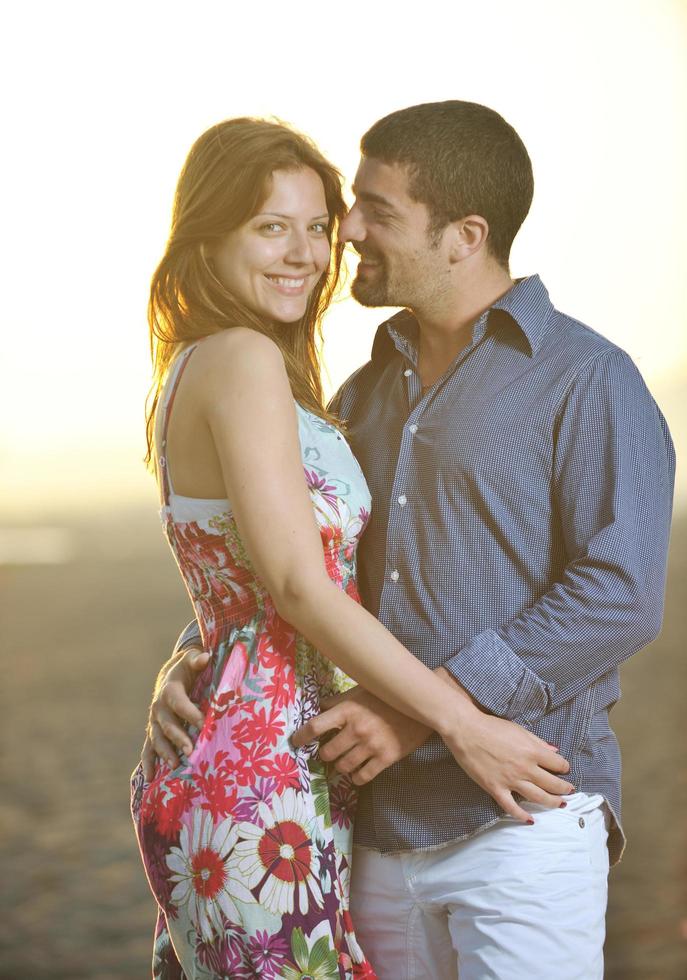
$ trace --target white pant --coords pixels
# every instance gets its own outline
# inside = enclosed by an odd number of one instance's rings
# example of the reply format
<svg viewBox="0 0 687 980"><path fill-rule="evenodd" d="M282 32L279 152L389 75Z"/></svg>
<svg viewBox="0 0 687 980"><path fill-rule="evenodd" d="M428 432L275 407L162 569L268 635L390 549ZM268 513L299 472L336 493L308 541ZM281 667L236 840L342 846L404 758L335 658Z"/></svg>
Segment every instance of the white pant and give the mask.
<svg viewBox="0 0 687 980"><path fill-rule="evenodd" d="M536 823L530 827L508 817L469 840L432 850L385 855L361 847L354 850L351 896L351 910L357 938L381 980L473 980L602 980L608 864L607 840L608 812L602 798L579 793L566 797L568 808L551 810L532 804L524 804Z"/></svg>

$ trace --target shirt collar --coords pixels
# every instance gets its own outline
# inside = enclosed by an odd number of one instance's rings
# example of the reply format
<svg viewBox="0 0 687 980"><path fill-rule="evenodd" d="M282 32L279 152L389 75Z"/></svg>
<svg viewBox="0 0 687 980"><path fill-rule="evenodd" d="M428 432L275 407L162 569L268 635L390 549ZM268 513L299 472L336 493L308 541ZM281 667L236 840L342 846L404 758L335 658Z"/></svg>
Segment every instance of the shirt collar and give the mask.
<svg viewBox="0 0 687 980"><path fill-rule="evenodd" d="M546 289L538 274L516 280L512 288L489 308L476 323L474 339L484 332L493 311L499 310L507 314L509 318L519 329L528 343L531 356L538 350L553 305ZM417 359L418 324L410 310L402 310L380 325L373 345L372 360L384 359L395 349L415 364Z"/></svg>
<svg viewBox="0 0 687 980"><path fill-rule="evenodd" d="M550 314L554 308L547 291L538 274L528 277L516 280L512 288L491 306L491 310L502 310L509 315L525 336L529 344L531 355L536 352L544 335Z"/></svg>

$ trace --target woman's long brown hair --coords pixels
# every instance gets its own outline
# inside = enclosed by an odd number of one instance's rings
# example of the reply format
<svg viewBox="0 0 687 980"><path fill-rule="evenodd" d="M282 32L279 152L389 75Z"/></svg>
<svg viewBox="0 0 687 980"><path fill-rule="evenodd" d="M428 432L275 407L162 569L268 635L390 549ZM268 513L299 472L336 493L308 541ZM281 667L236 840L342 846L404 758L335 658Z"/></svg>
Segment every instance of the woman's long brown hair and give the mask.
<svg viewBox="0 0 687 980"><path fill-rule="evenodd" d="M307 138L281 123L251 118L238 118L221 122L204 133L193 145L180 175L175 194L170 236L162 258L152 278L148 310L153 376L146 412L147 466L153 464L155 415L166 373L179 346L234 326L248 326L270 337L282 351L293 395L302 406L336 423L324 406L319 357L322 316L333 298L341 272L343 245L336 238L337 227L346 210L341 190L342 176ZM329 215L328 236L332 248L329 268L312 291L304 317L293 324L273 323L245 306L222 284L213 271L209 253L226 235L250 219L269 195L271 176L277 170L293 171L306 167L313 169L322 180Z"/></svg>

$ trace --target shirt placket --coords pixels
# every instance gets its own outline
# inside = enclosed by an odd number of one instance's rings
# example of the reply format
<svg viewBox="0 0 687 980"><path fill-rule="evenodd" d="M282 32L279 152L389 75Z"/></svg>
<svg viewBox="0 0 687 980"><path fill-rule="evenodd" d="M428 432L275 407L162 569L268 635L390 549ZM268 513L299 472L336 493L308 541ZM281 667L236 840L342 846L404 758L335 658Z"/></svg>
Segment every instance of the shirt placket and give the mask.
<svg viewBox="0 0 687 980"><path fill-rule="evenodd" d="M426 412L431 412L434 397L444 384L453 378L470 355L484 338L489 314L485 313L474 326L472 342L464 348L440 378L424 393L417 367L417 353L404 339L397 346L404 357L402 372L405 380L406 410L411 410L402 429L398 459L396 465L388 514L383 587L380 598L380 620L389 623L392 619L390 606L399 601L402 588L400 567L407 549L404 540L414 516L413 500L418 483L415 456L415 446Z"/></svg>

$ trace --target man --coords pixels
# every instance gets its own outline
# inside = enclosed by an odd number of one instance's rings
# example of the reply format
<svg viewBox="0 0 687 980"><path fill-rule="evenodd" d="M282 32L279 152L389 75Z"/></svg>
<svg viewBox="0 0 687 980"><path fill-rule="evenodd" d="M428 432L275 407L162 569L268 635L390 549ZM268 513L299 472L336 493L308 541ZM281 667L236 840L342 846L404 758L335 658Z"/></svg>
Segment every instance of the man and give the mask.
<svg viewBox="0 0 687 980"><path fill-rule="evenodd" d="M370 361L343 385L336 402L372 492L374 513L359 551L359 581L365 605L422 661L494 714L516 722L558 747L572 767L568 777L578 790L559 811L526 804L535 824L517 824L459 768L437 736L356 688L293 736L297 745L338 729L320 753L360 785L351 905L360 942L381 978L443 979L602 978L608 859L621 855L619 752L607 715L619 695L617 666L656 636L661 621L674 466L672 444L664 421L629 357L607 340L554 308L538 276L512 282L508 264L510 246L532 203L533 181L530 160L518 135L498 114L483 106L454 101L409 107L383 118L364 135L353 206L341 228L362 256L352 293L363 305L405 308L379 328ZM193 651L171 670L153 707L153 747L169 757L183 738L173 713L196 720L183 688L205 660Z"/></svg>

